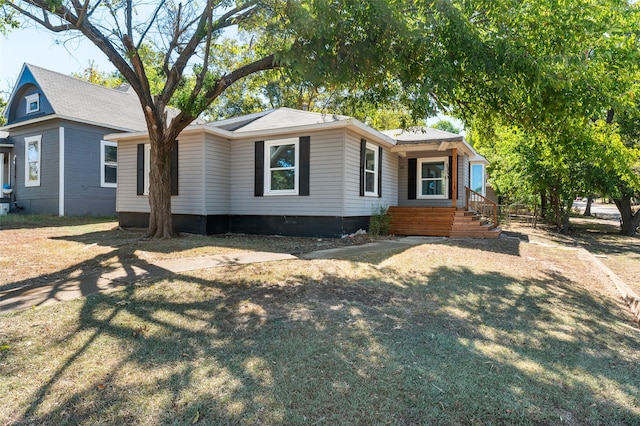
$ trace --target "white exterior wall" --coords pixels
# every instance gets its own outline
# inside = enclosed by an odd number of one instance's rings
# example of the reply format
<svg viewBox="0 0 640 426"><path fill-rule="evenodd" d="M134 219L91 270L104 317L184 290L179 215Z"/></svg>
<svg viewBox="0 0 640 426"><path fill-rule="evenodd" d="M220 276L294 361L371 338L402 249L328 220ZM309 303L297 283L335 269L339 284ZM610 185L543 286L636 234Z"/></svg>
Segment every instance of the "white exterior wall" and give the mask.
<svg viewBox="0 0 640 426"><path fill-rule="evenodd" d="M275 136L264 139L256 139L231 141L231 205L230 214L235 215L260 215L341 216L343 208L342 187L343 164L340 153L344 150L345 130L339 130L307 133L283 136ZM262 140L266 141L284 138L297 138L303 136L310 136L310 196L287 195L267 196L258 197L254 196L255 152L255 140Z"/></svg>
<svg viewBox="0 0 640 426"><path fill-rule="evenodd" d="M205 135L202 157L206 166L202 169L203 174L205 205L207 215L224 215L229 214L230 210L231 196L231 181L230 177L231 171L231 157L230 142L227 140L222 140L210 135Z"/></svg>
<svg viewBox="0 0 640 426"><path fill-rule="evenodd" d="M383 152L382 177L382 197L372 196L360 196L360 145L362 137L354 132L348 132L346 142L344 149L344 191L343 195L344 199L344 207L343 216L369 216L380 207L396 206L398 202L398 182L397 178L398 164L398 154L389 152L388 148L384 148ZM380 146L374 142L369 140L369 143Z"/></svg>
<svg viewBox="0 0 640 426"><path fill-rule="evenodd" d="M118 141L118 165L117 174L116 207L116 212L141 212L148 213L149 209L148 196L137 196L137 145L140 143L148 143L148 139L140 139L136 140Z"/></svg>
<svg viewBox="0 0 640 426"><path fill-rule="evenodd" d="M178 162L178 196L172 196L172 212L176 214L196 214L201 215L206 214L204 203L203 167L204 159L203 154L204 146L202 134L185 137L181 136L178 140L178 149L179 153ZM116 212L132 212L149 213L148 195L137 195L137 145L141 143L148 143L148 139L118 141L118 177Z"/></svg>

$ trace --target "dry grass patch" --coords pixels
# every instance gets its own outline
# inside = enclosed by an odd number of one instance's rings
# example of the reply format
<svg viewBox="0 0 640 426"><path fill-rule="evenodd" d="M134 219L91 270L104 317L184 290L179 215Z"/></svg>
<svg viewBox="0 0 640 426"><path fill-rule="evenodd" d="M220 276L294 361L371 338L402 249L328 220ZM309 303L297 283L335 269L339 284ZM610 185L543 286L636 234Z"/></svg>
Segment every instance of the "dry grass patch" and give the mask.
<svg viewBox="0 0 640 426"><path fill-rule="evenodd" d="M296 260L201 270L139 283L119 292L98 294L71 302L0 316L0 424L215 424L533 424L620 425L637 424L640 419L640 333L614 291L585 269L572 247L551 247L508 239L492 240L443 240L406 249L357 255L348 260ZM151 253L169 252L162 241Z"/></svg>

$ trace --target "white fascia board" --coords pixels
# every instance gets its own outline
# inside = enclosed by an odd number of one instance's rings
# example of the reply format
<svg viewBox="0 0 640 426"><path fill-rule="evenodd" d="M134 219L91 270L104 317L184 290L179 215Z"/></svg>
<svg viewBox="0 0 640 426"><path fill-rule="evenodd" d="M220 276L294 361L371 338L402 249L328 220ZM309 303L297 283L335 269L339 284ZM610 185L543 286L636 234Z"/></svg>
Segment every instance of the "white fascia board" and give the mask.
<svg viewBox="0 0 640 426"><path fill-rule="evenodd" d="M433 151L445 151L456 148L461 152L470 156L478 155L469 144L464 141L449 142L436 141L429 143L408 144L396 145L390 150L404 157L408 152Z"/></svg>
<svg viewBox="0 0 640 426"><path fill-rule="evenodd" d="M27 125L33 124L50 120L57 119L78 123L107 128L115 130L120 130L123 132L130 132L131 129L123 127L114 126L104 123L82 120L75 118L57 114L53 114L32 119L6 125L1 129L12 129Z"/></svg>

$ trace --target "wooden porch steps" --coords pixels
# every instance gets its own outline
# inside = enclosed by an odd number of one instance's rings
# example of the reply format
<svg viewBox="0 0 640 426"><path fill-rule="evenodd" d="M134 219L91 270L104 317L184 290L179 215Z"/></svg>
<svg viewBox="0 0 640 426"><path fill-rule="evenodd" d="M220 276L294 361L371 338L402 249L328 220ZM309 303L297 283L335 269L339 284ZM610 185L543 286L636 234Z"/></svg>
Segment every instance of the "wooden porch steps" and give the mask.
<svg viewBox="0 0 640 426"><path fill-rule="evenodd" d="M488 223L473 212L451 207L389 207L388 214L392 217L390 230L390 234L401 235L426 236L459 237L482 238L495 238L499 237L501 230Z"/></svg>

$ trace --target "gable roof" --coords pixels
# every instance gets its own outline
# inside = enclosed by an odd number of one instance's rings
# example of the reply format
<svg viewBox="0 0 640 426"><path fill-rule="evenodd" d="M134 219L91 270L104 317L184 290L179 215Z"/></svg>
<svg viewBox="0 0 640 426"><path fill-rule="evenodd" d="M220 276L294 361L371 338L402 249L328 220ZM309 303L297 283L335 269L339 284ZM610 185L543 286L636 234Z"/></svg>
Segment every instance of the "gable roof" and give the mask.
<svg viewBox="0 0 640 426"><path fill-rule="evenodd" d="M245 120L238 121L237 125L230 128L225 126L225 122L234 120L224 120L211 125L225 128L236 133L251 132L276 129L280 129L288 127L310 126L315 124L332 123L347 120L351 118L345 115L327 114L300 110L288 108L279 108L238 118Z"/></svg>
<svg viewBox="0 0 640 426"><path fill-rule="evenodd" d="M109 127L120 130L139 131L146 129L146 123L139 100L134 91L130 89L126 90L122 87L115 89L97 85L66 75L30 64L25 64L9 101L6 114L22 84L26 73L31 74L42 94L48 101L57 117L81 122ZM13 122L4 127L13 127ZM23 124L31 120L26 120L18 124Z"/></svg>

